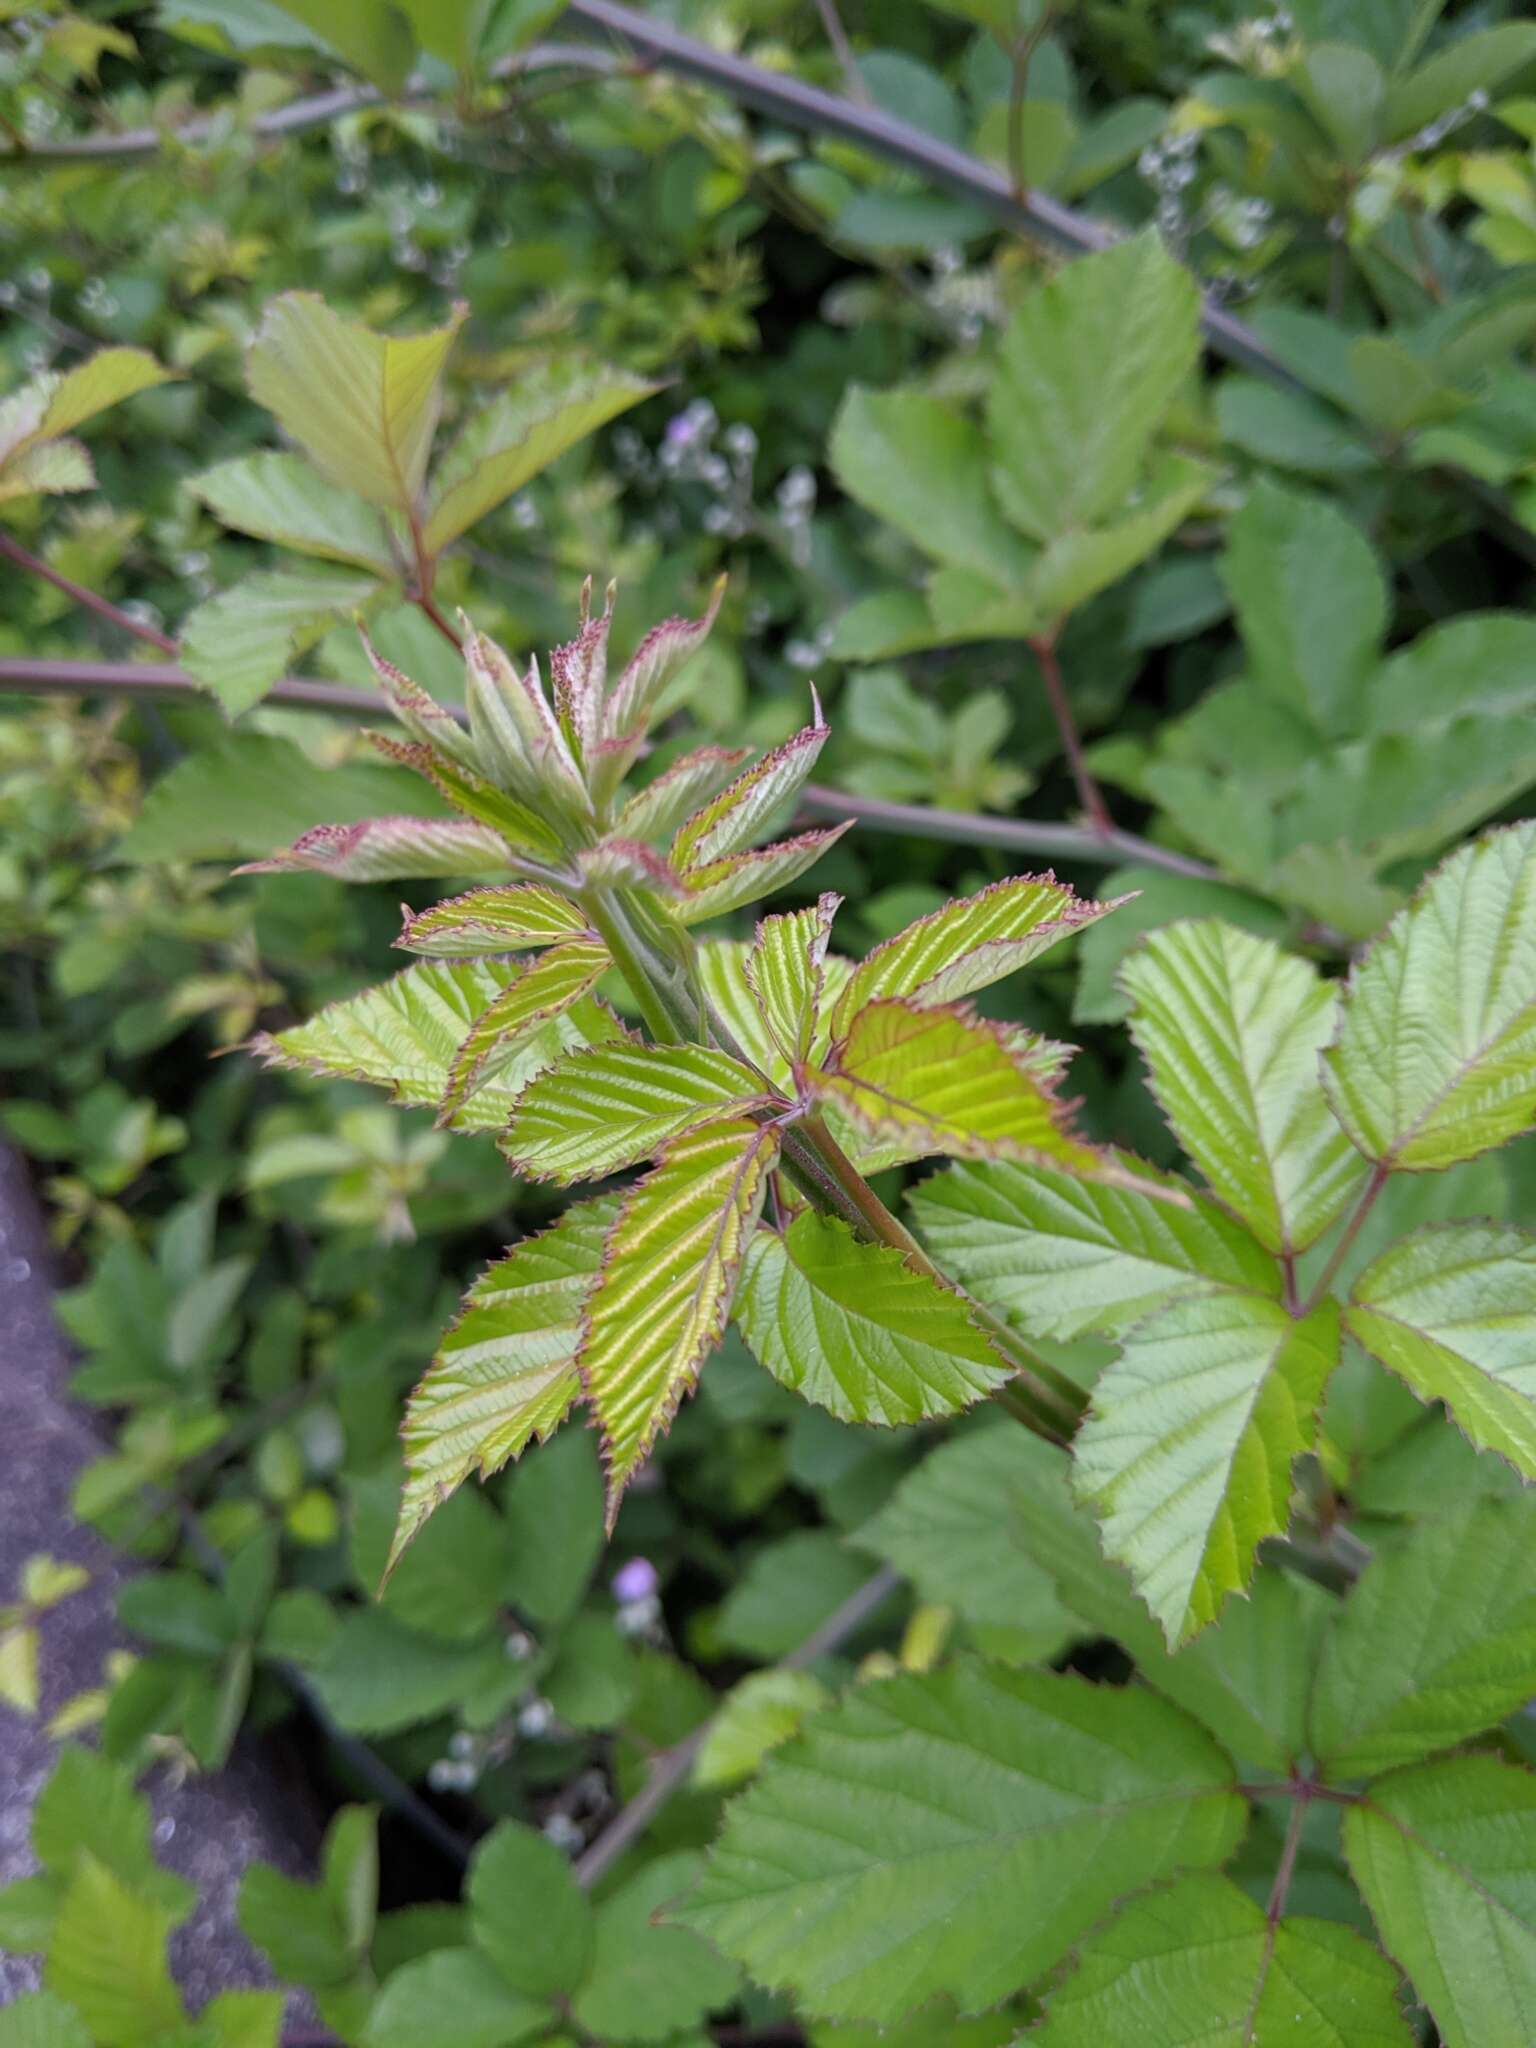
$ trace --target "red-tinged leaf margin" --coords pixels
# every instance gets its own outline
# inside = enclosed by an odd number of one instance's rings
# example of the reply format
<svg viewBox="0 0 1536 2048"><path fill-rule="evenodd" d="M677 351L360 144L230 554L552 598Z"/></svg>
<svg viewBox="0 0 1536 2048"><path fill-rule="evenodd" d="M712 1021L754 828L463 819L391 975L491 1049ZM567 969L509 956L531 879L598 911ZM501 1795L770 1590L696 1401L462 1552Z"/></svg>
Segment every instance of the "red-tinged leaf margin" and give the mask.
<svg viewBox="0 0 1536 2048"><path fill-rule="evenodd" d="M445 938L461 932L467 935L484 935L488 942L484 950L491 953L555 945L568 938L597 937L576 908L557 891L541 883L518 882L491 889L478 887L440 901L419 912L402 905L403 922L400 936L392 942L395 949L419 953L426 957L465 957L433 952L430 947L415 942L424 930L428 938ZM487 898L494 898L505 904L526 906L529 915L521 930L487 921L482 912ZM537 913L545 914L549 921L542 932L537 930Z"/></svg>
<svg viewBox="0 0 1536 2048"><path fill-rule="evenodd" d="M773 914L758 921L755 941L743 957L742 974L768 1036L793 1069L807 1060L815 1035L825 983L825 965L834 918L843 900L839 894L823 891L811 911ZM794 1043L786 1043L779 1029L779 1012L789 991L775 991L768 985L772 971L772 941L779 931L792 924L806 924L810 930L805 945L809 1000L797 1024Z"/></svg>
<svg viewBox="0 0 1536 2048"><path fill-rule="evenodd" d="M830 828L819 828L770 845L738 853L690 872L683 878L686 894L674 905L674 915L687 926L741 907L796 880L857 823L853 818ZM759 883L753 879L766 873L767 879Z"/></svg>
<svg viewBox="0 0 1536 2048"><path fill-rule="evenodd" d="M672 865L686 877L743 850L740 840L726 830L745 808L753 811L745 837L750 841L763 821L792 799L807 778L830 734L814 692L815 721L763 755L683 823L675 835L671 851ZM759 810L752 800L761 791L766 796Z"/></svg>
<svg viewBox="0 0 1536 2048"><path fill-rule="evenodd" d="M501 835L473 820L421 817L405 814L388 814L349 823L327 823L310 828L287 848L233 869L233 874L314 871L342 881L362 882L509 870L514 858ZM408 851L411 841L426 848L426 865ZM391 841L400 850L390 858Z"/></svg>
<svg viewBox="0 0 1536 2048"><path fill-rule="evenodd" d="M556 715L575 754L584 761L601 736L603 707L606 690L608 644L617 587L611 581L607 587L604 611L594 619L590 615L592 580L589 575L582 588L580 630L575 639L553 649L550 658L552 688Z"/></svg>
<svg viewBox="0 0 1536 2048"><path fill-rule="evenodd" d="M657 698L678 668L702 646L712 627L723 599L727 578L722 574L713 585L704 613L696 621L673 615L657 624L642 639L614 687L607 706L603 732L607 740L626 742L642 737L649 724Z"/></svg>
<svg viewBox="0 0 1536 2048"><path fill-rule="evenodd" d="M683 882L656 850L644 842L610 836L595 847L582 851L577 857L581 873L587 882L603 887L649 887L668 897L678 897L683 891Z"/></svg>
<svg viewBox="0 0 1536 2048"><path fill-rule="evenodd" d="M519 857L527 856L543 862L564 860L565 850L561 841L533 810L491 784L467 766L442 758L425 744L398 741L393 736L370 729L363 736L388 761L414 769L433 785L456 810L499 833Z"/></svg>
<svg viewBox="0 0 1536 2048"><path fill-rule="evenodd" d="M669 837L681 818L665 808L676 790L679 810L683 816L707 794L724 785L752 751L749 747L734 748L707 744L686 753L628 799L616 822L616 832L627 839L644 838L665 832Z"/></svg>
<svg viewBox="0 0 1536 2048"><path fill-rule="evenodd" d="M358 629L368 661L397 718L430 753L441 752L466 767L473 767L474 751L468 734L453 713L400 669L377 652L361 620Z"/></svg>
<svg viewBox="0 0 1536 2048"><path fill-rule="evenodd" d="M493 1052L511 1052L526 1038L587 995L611 964L606 947L595 938L575 938L550 947L499 994L474 1022L453 1063L437 1117L438 1127L449 1125L479 1083Z"/></svg>
<svg viewBox="0 0 1536 2048"><path fill-rule="evenodd" d="M605 1528L611 1536L628 1482L673 1420L683 1397L695 1387L704 1362L722 1341L731 1312L744 1258L765 1199L769 1174L779 1155L780 1133L775 1126L733 1119L711 1121L679 1135L659 1154L655 1165L631 1188L609 1232L599 1273L584 1306L577 1364L585 1397L599 1425L606 1489ZM625 1240L635 1232L648 1204L672 1176L706 1145L720 1145L733 1137L740 1142L726 1197L720 1204L692 1295L694 1310L705 1301L712 1268L718 1264L718 1275L706 1317L694 1331L680 1366L675 1352L667 1372L666 1392L620 1470L617 1465L608 1421L602 1410L603 1388L595 1381L592 1354L597 1338L593 1313L603 1305L604 1286L632 1250ZM619 1306L654 1305L667 1267L644 1257ZM646 1332L634 1316L620 1313L625 1336L638 1343ZM733 1253L727 1245L733 1222L739 1237ZM689 1196L681 1189L673 1202L685 1204Z"/></svg>

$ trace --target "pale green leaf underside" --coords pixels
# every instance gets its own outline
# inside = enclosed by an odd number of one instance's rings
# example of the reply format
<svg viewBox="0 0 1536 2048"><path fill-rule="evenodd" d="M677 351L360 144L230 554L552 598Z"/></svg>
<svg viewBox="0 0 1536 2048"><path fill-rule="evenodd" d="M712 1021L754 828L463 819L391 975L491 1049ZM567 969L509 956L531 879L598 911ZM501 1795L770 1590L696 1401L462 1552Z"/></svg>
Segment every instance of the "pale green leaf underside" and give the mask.
<svg viewBox="0 0 1536 2048"><path fill-rule="evenodd" d="M1089 1332L1114 1336L1175 1298L1235 1289L1278 1299L1282 1283L1279 1266L1209 1199L1172 1187L1167 1198L1075 1178L1050 1167L998 1162L962 1165L924 1181L910 1200L923 1237L944 1268L987 1305L1009 1316L1025 1331L1067 1339Z"/></svg>
<svg viewBox="0 0 1536 2048"><path fill-rule="evenodd" d="M845 1033L857 1009L877 997L911 997L923 1008L961 998L1008 976L1117 906L1084 902L1052 877L1025 877L1004 880L970 897L951 902L903 930L874 950L854 971L833 1013L833 1035Z"/></svg>
<svg viewBox="0 0 1536 2048"><path fill-rule="evenodd" d="M263 452L222 463L190 480L187 488L228 527L307 555L370 567L387 578L398 570L379 511L355 494L333 485L300 456L283 452Z"/></svg>
<svg viewBox="0 0 1536 2048"><path fill-rule="evenodd" d="M253 1048L275 1063L338 1079L360 1080L388 1088L394 1101L415 1106L436 1106L442 1100L458 1050L476 1019L519 972L518 963L504 960L420 962L381 985L329 1006L300 1027L253 1041ZM575 1048L589 1048L619 1033L617 1022L597 1003L586 1000L532 1034L507 1072L472 1093L451 1119L454 1129L499 1130L507 1123L521 1088L532 1077Z"/></svg>
<svg viewBox="0 0 1536 2048"><path fill-rule="evenodd" d="M1475 1446L1501 1454L1527 1478L1536 1478L1536 1237L1512 1227L1469 1223L1427 1226L1398 1241L1359 1277L1344 1317L1347 1330L1426 1401L1442 1400Z"/></svg>
<svg viewBox="0 0 1536 2048"><path fill-rule="evenodd" d="M564 1184L612 1172L652 1155L671 1139L703 1121L734 1115L764 1099L761 1083L746 1067L726 1054L700 1046L644 1044L625 1039L575 1054L523 1090L502 1146L518 1171Z"/></svg>
<svg viewBox="0 0 1536 2048"><path fill-rule="evenodd" d="M943 1991L969 2010L989 2005L1049 1969L1126 1893L1186 1867L1220 1862L1236 1843L1244 1815L1225 1758L1193 1723L1149 1693L1086 1684L1074 1677L960 1661L925 1677L905 1676L859 1688L766 1761L758 1781L733 1804L702 1881L678 1915L744 1964L762 1984L792 1989L809 2014L889 2022Z"/></svg>
<svg viewBox="0 0 1536 2048"><path fill-rule="evenodd" d="M1412 2048L1413 2039L1399 2006L1396 1974L1387 1960L1353 1929L1315 1918L1284 1918L1271 1938L1263 1910L1225 1876L1190 1874L1131 1903L1085 1947L1075 1972L1046 2000L1047 2021L1027 2036L1030 2048L1340 2048Z"/></svg>
<svg viewBox="0 0 1536 2048"><path fill-rule="evenodd" d="M1536 2038L1536 1778L1491 1756L1452 1757L1392 1774L1370 1788L1368 1803L1349 1809L1344 1822L1344 1844L1350 1867L1388 1948L1429 2008L1446 2048L1519 2048Z"/></svg>
<svg viewBox="0 0 1536 2048"><path fill-rule="evenodd" d="M984 1397L1011 1374L978 1329L964 1300L909 1266L896 1249L863 1243L842 1222L807 1211L795 1219L784 1237L762 1232L751 1245L735 1314L748 1346L778 1381L851 1423L901 1424L958 1411Z"/></svg>
<svg viewBox="0 0 1536 2048"><path fill-rule="evenodd" d="M583 1306L620 1202L614 1196L577 1204L548 1230L519 1244L475 1282L431 1365L408 1402L402 1428L407 1474L390 1566L423 1521L474 1469L488 1477L533 1440L545 1440L567 1413L581 1390L576 1361Z"/></svg>
<svg viewBox="0 0 1536 2048"><path fill-rule="evenodd" d="M630 1193L609 1234L599 1278L587 1305L585 1334L579 1360L583 1384L602 1431L610 1528L628 1481L674 1413L723 1333L744 1252L764 1201L767 1174L777 1156L778 1133L747 1121L719 1122L678 1138Z"/></svg>
<svg viewBox="0 0 1536 2048"><path fill-rule="evenodd" d="M1074 1483L1101 1522L1105 1552L1125 1564L1173 1647L1213 1619L1228 1593L1248 1584L1260 1540L1283 1532L1287 1524L1293 1459L1314 1442L1318 1401L1338 1356L1338 1314L1331 1301L1298 1324L1275 1302L1236 1295L1221 1295L1172 1304L1127 1337L1121 1357L1098 1379L1092 1411L1074 1444Z"/></svg>
<svg viewBox="0 0 1536 2048"><path fill-rule="evenodd" d="M1299 1251L1317 1241L1366 1180L1366 1164L1335 1120L1319 1085L1319 1053L1333 1035L1338 996L1309 963L1246 931L1213 920L1176 924L1151 935L1126 963L1120 978L1133 1003L1130 1027L1174 1134L1214 1191L1272 1252Z"/></svg>
<svg viewBox="0 0 1536 2048"><path fill-rule="evenodd" d="M755 850L732 855L690 870L684 879L686 892L672 907L679 923L690 926L752 904L799 879L849 828L848 824L803 833Z"/></svg>
<svg viewBox="0 0 1536 2048"><path fill-rule="evenodd" d="M311 870L348 883L506 871L509 852L499 836L470 820L397 814L313 827L292 844L265 859L247 864L243 872ZM476 951L507 951L507 940L494 947L481 945Z"/></svg>
<svg viewBox="0 0 1536 2048"><path fill-rule="evenodd" d="M1337 1043L1325 1055L1325 1085L1339 1119L1365 1156L1407 1169L1436 1169L1470 1158L1527 1130L1536 1118L1536 822L1488 833L1450 858L1372 947L1350 979Z"/></svg>
<svg viewBox="0 0 1536 2048"><path fill-rule="evenodd" d="M700 976L708 1002L718 1012L746 1056L778 1089L787 1090L791 1083L790 1064L771 1039L745 975L745 964L750 948L744 941L710 938L699 943ZM852 963L843 956L829 953L823 961L822 1010L834 1000L852 970Z"/></svg>
<svg viewBox="0 0 1536 2048"><path fill-rule="evenodd" d="M251 574L195 607L183 620L178 651L181 665L211 691L232 719L259 702L291 661L334 623L352 616L380 587L376 575L342 570L282 568Z"/></svg>
<svg viewBox="0 0 1536 2048"><path fill-rule="evenodd" d="M1456 1506L1445 1520L1426 1521L1369 1565L1328 1634L1314 1683L1310 1743L1321 1767L1334 1782L1367 1776L1419 1759L1496 1726L1536 1694L1536 1588L1530 1569L1536 1553L1536 1494Z"/></svg>

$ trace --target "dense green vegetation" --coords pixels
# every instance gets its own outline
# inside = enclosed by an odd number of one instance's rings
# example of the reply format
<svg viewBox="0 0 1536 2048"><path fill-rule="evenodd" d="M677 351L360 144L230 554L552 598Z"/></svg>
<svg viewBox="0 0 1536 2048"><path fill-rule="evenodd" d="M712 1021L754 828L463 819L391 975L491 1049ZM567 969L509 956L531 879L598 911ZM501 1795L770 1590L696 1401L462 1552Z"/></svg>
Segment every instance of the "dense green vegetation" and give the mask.
<svg viewBox="0 0 1536 2048"><path fill-rule="evenodd" d="M1536 1239L1528 1228L1536 1086L1536 620L1536 28L1514 7L1314 0L1268 14L1123 0L687 0L641 12L594 0L160 0L153 4L0 5L0 929L0 1128L28 1156L74 1282L59 1305L112 1449L81 1475L74 1510L140 1563L119 1604L135 1644L57 1724L72 1739L33 1826L41 1875L0 1893L0 1944L45 1955L46 1992L0 2016L0 2045L253 2048L277 2039L281 2001L259 1993L188 2018L163 1959L186 1889L155 1866L135 1776L221 1766L242 1731L300 1730L334 1821L316 1886L254 1870L241 1922L340 2040L377 2048L553 2043L1242 2044L1515 2048L1535 2037ZM35 1713L39 1619L80 1577L39 1553L0 1616L0 1698Z"/></svg>

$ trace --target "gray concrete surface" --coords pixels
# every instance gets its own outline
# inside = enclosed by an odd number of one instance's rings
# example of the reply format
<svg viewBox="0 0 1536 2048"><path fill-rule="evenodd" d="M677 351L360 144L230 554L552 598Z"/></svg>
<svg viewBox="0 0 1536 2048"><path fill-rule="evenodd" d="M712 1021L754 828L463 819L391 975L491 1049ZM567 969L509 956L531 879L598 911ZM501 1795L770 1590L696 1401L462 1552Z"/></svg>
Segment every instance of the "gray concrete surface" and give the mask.
<svg viewBox="0 0 1536 2048"><path fill-rule="evenodd" d="M52 1315L53 1265L36 1202L20 1160L0 1146L0 1409L6 1422L0 1452L0 1604L15 1595L22 1562L38 1551L87 1566L95 1575L90 1586L46 1615L41 1624L41 1714L34 1722L0 1705L0 1884L36 1869L29 1845L30 1808L58 1753L43 1724L69 1697L99 1682L106 1652L121 1643L112 1604L122 1570L92 1532L71 1521L68 1504L75 1474L104 1448L89 1417L63 1397L70 1356ZM314 1837L314 1816L282 1791L270 1760L261 1750L247 1748L219 1774L176 1781L162 1771L143 1783L153 1808L157 1855L197 1886L199 1907L173 1938L173 1968L194 2013L218 1990L267 1984L271 1978L235 1923L235 1899L241 1874L249 1860L272 1861L299 1875ZM38 1982L38 1958L0 1954L0 2007Z"/></svg>

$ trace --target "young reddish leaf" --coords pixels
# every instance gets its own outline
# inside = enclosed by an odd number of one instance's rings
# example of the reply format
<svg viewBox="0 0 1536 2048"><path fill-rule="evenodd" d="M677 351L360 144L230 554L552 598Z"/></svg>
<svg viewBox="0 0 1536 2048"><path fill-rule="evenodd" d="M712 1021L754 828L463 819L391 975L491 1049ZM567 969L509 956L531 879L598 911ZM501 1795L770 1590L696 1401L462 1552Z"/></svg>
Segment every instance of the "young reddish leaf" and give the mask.
<svg viewBox="0 0 1536 2048"><path fill-rule="evenodd" d="M557 891L537 883L518 883L503 887L476 889L442 901L419 913L405 909L403 929L395 947L430 957L462 957L553 945L565 939L589 936L589 929L580 911Z"/></svg>
<svg viewBox="0 0 1536 2048"><path fill-rule="evenodd" d="M550 948L505 988L476 1020L456 1055L439 1112L438 1123L449 1123L478 1085L499 1075L518 1056L531 1034L552 1018L564 1012L591 989L610 964L607 948L594 938L574 938Z"/></svg>
<svg viewBox="0 0 1536 2048"><path fill-rule="evenodd" d="M672 844L672 865L688 878L748 846L769 821L796 796L810 774L830 732L820 718L816 722L766 754L693 815L679 829Z"/></svg>
<svg viewBox="0 0 1536 2048"><path fill-rule="evenodd" d="M747 905L798 879L853 826L853 819L838 826L814 831L749 852L739 853L688 871L682 878L686 893L673 907L674 914L682 924L692 925Z"/></svg>
<svg viewBox="0 0 1536 2048"><path fill-rule="evenodd" d="M823 970L833 919L842 899L833 893L823 893L814 908L765 918L758 926L756 939L744 962L744 974L769 1037L787 1061L798 1064L808 1057L816 1026L823 985Z"/></svg>
<svg viewBox="0 0 1536 2048"><path fill-rule="evenodd" d="M760 1078L737 1060L717 1050L691 1045L646 1044L632 1039L591 1048L559 1062L520 1095L501 1146L515 1170L531 1178L546 1178L562 1184L615 1171L649 1157L693 1126L742 1113L767 1101Z"/></svg>
<svg viewBox="0 0 1536 2048"><path fill-rule="evenodd" d="M624 804L614 827L618 837L634 840L652 840L671 836L691 811L727 783L751 749L705 746L685 754Z"/></svg>
<svg viewBox="0 0 1536 2048"><path fill-rule="evenodd" d="M290 847L235 869L235 874L313 870L343 881L360 882L505 871L512 864L507 845L499 835L472 821L393 815L344 824L321 824L302 834Z"/></svg>
<svg viewBox="0 0 1536 2048"><path fill-rule="evenodd" d="M544 693L536 659L522 675L500 647L465 621L466 697L471 729L481 767L498 782L535 807L555 801L578 815L591 810L577 762Z"/></svg>
<svg viewBox="0 0 1536 2048"><path fill-rule="evenodd" d="M546 863L562 861L566 856L563 842L539 814L489 783L468 766L444 758L425 743L404 743L373 730L364 735L384 758L421 773L460 812L498 833L517 853Z"/></svg>
<svg viewBox="0 0 1536 2048"><path fill-rule="evenodd" d="M608 1527L612 1528L625 1487L723 1335L743 1255L762 1208L767 1174L778 1154L778 1132L747 1121L717 1122L677 1139L627 1197L608 1237L600 1274L587 1304L579 1361L583 1385L602 1429L608 1488Z"/></svg>
<svg viewBox="0 0 1536 2048"><path fill-rule="evenodd" d="M589 577L582 594L582 628L576 639L551 651L551 678L556 714L566 738L578 760L585 760L601 737L602 712L606 688L608 645L616 586L609 584L603 613L594 619L587 616L592 582Z"/></svg>
<svg viewBox="0 0 1536 2048"><path fill-rule="evenodd" d="M860 1006L878 997L903 997L925 1008L966 996L1012 973L1129 899L1086 903L1049 874L1009 878L921 918L875 949L854 971L832 1017L834 1035L843 1033Z"/></svg>
<svg viewBox="0 0 1536 2048"><path fill-rule="evenodd" d="M532 1440L547 1440L581 1391L576 1362L582 1309L619 1204L616 1196L577 1204L542 1234L525 1240L481 1275L464 1299L460 1316L446 1333L432 1364L407 1404L402 1430L407 1476L388 1568L392 1567L423 1522L475 1468L488 1478Z"/></svg>
<svg viewBox="0 0 1536 2048"><path fill-rule="evenodd" d="M604 727L605 737L612 741L638 738L647 730L666 687L680 668L698 652L710 632L722 600L726 579L722 576L714 585L705 613L696 622L673 616L648 631L618 679L608 703Z"/></svg>
<svg viewBox="0 0 1536 2048"><path fill-rule="evenodd" d="M358 629L368 661L398 720L432 756L443 755L473 770L476 753L468 733L450 711L391 662L378 653L364 627Z"/></svg>
<svg viewBox="0 0 1536 2048"><path fill-rule="evenodd" d="M879 1000L862 1007L818 1080L818 1090L871 1136L899 1141L908 1157L939 1151L956 1158L1035 1159L1102 1177L1108 1170L1105 1160L1091 1147L1072 1136L1066 1126L1066 1108L1018 1056L1006 1030L961 1008L921 1009L909 1000Z"/></svg>
<svg viewBox="0 0 1536 2048"><path fill-rule="evenodd" d="M643 842L610 836L594 848L587 849L578 855L578 864L585 880L603 887L652 889L668 897L680 896L684 884L658 852Z"/></svg>

